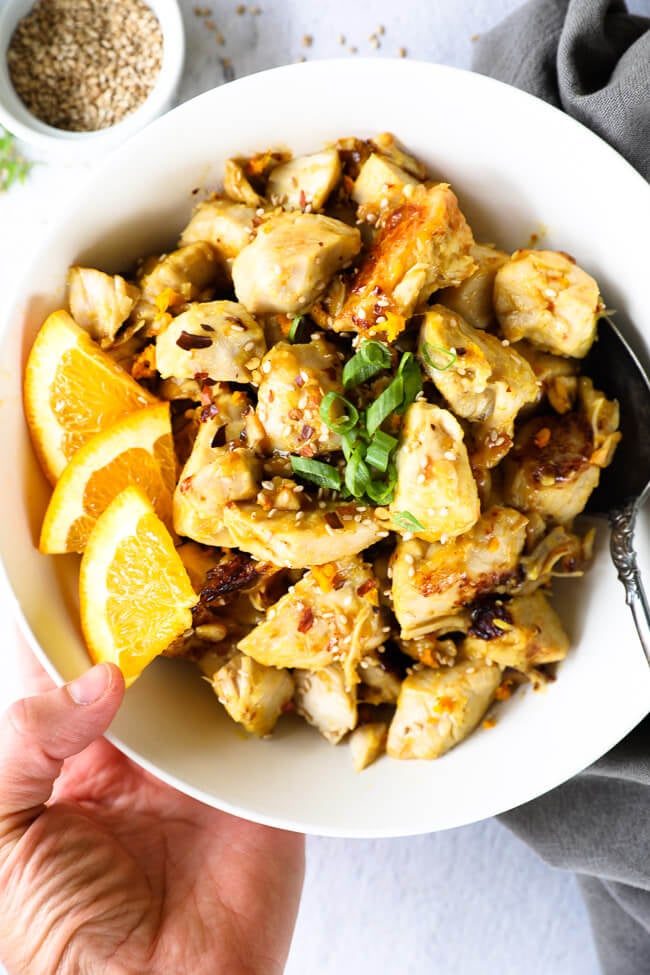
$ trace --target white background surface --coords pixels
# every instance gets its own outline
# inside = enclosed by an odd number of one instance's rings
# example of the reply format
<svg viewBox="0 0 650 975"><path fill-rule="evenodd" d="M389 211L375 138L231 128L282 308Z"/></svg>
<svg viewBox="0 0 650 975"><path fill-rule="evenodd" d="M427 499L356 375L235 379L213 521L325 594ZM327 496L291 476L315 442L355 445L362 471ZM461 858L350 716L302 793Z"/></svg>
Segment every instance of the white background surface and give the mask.
<svg viewBox="0 0 650 975"><path fill-rule="evenodd" d="M286 975L293 975L446 975L596 975L598 969L584 910L573 878L548 868L493 821L441 834L391 841L349 841L309 838L306 886ZM306 57L356 56L348 50L354 44L364 56L395 56L401 46L413 57L469 67L474 36L483 32L520 4L517 0L441 0L426 4L418 0L376 0L372 5L351 0L259 0L260 16L237 15L235 2L211 3L214 20L227 41L224 47L194 14L191 0L182 0L188 39L188 62L179 98L185 99L224 81L222 58L229 58L236 76ZM0 293L5 297L46 227L65 211L65 201L93 165L43 163L34 170L28 184L0 198ZM0 613L0 652L3 656L0 709L19 693L12 623L5 610ZM380 50L374 49L368 38L383 23ZM650 0L639 0L629 5L639 12L650 13ZM311 47L304 46L305 34L314 38ZM353 92L350 97L372 97Z"/></svg>

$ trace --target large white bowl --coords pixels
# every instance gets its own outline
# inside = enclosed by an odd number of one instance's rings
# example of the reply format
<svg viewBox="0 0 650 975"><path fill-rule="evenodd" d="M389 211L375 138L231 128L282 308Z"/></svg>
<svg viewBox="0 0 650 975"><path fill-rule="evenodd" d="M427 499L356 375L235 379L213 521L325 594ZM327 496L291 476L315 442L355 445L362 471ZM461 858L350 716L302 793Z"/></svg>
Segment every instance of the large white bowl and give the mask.
<svg viewBox="0 0 650 975"><path fill-rule="evenodd" d="M125 268L138 256L170 247L190 214L193 187L217 186L226 157L285 144L297 152L316 149L337 136L392 130L440 177L450 180L478 237L511 249L526 244L532 233L548 228L542 244L570 251L598 279L607 302L646 362L650 351L650 307L647 300L647 229L650 224L650 190L640 176L595 135L538 100L483 77L436 65L378 60L306 63L259 74L198 97L152 125L119 150L94 177L30 266L13 308L5 314L0 385L0 418L5 455L0 474L0 552L25 632L50 673L58 680L70 680L89 666L77 620L76 557L43 558L33 547L49 492L32 456L21 411L21 375L29 345L46 314L62 302L65 272L70 263L87 262L109 269ZM496 728L478 733L436 763L383 760L356 776L346 747L331 748L311 728L284 718L270 741L247 738L225 715L193 667L170 660L157 660L131 689L112 729L112 740L133 758L178 788L216 806L262 822L315 833L348 836L389 836L419 833L460 825L509 809L556 786L602 755L650 710L650 675L607 552L607 530L603 525L595 564L585 579L565 583L558 601L574 645L554 685L538 694L526 689L500 709ZM648 579L650 560L647 547L640 561ZM637 533L649 538L647 517Z"/></svg>

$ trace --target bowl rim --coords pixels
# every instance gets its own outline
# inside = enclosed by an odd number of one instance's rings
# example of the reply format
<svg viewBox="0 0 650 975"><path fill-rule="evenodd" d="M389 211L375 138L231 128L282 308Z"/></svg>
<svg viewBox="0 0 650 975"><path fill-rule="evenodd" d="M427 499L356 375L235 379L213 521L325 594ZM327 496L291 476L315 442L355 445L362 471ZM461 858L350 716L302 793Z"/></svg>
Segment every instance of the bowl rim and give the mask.
<svg viewBox="0 0 650 975"><path fill-rule="evenodd" d="M284 817L250 810L200 789L145 758L135 749L127 745L117 734L109 733L110 740L126 754L158 777L195 798L231 813L273 826L324 835L366 838L418 834L442 827L420 825L403 828L345 828L302 820L293 822ZM336 59L283 66L240 79L227 86L259 86L269 75L312 72L325 73L334 67L346 65L348 71L364 70L363 64L372 65L374 71L381 70L389 60L401 70L413 71L433 69L453 82L454 78L474 74L462 69L426 62L368 58L358 60ZM17 279L0 326L0 341L4 341L12 320L20 308L32 267L36 266L62 232L63 218L57 216L23 273ZM539 99L535 99L542 111L552 114L556 121L572 130L578 127L601 152L606 151L619 167L622 161L644 199L650 203L650 187L636 170L600 137L580 123ZM120 162L120 155L125 156L137 149L138 139L146 136L141 132L118 149L96 167L85 185L76 190L72 201L78 208L90 196L93 186L100 185L104 173ZM20 628L48 672L60 684L62 680L46 653L40 646L21 611L9 581L4 561L0 560L0 574L11 595ZM599 756L591 755L589 759L558 780L557 776L547 776L535 793L519 799L519 803L527 801L557 786ZM643 706L630 707L626 729L620 723L617 730L618 741L644 717L650 707L650 696ZM451 826L461 825L502 812L518 803L503 804L493 802L491 807L482 809L480 813L455 821ZM488 77L481 76L481 84L508 90L510 97L528 105L532 96ZM219 87L195 97L191 102L209 101ZM165 116L148 126L146 132L170 124ZM181 106L169 115L184 111L185 106ZM650 346L646 340L646 353Z"/></svg>
<svg viewBox="0 0 650 975"><path fill-rule="evenodd" d="M151 92L138 108L120 121L105 129L79 132L59 129L44 122L29 112L15 91L9 75L6 55L17 23L34 5L34 0L9 0L0 12L0 124L21 140L37 149L54 155L72 158L96 153L113 148L153 121L168 108L179 85L185 60L186 46L185 30L178 0L143 0L159 20L163 36L163 56L160 71Z"/></svg>

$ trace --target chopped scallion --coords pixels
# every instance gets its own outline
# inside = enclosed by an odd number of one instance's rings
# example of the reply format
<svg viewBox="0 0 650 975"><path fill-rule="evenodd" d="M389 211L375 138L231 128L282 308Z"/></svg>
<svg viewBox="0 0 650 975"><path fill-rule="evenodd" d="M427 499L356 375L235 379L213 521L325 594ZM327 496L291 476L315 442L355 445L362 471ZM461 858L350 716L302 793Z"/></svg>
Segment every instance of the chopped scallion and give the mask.
<svg viewBox="0 0 650 975"><path fill-rule="evenodd" d="M395 465L392 462L389 466L387 474L387 480L383 481L379 481L371 480L366 487L366 496L377 505L386 505L391 503L393 499L395 486L397 479L397 473Z"/></svg>
<svg viewBox="0 0 650 975"><path fill-rule="evenodd" d="M437 371L445 371L454 365L458 357L454 351L425 342L421 346L421 354L426 364L431 368ZM432 354L437 353L445 357L441 362L434 362Z"/></svg>
<svg viewBox="0 0 650 975"><path fill-rule="evenodd" d="M340 434L348 434L355 428L359 420L359 412L353 404L340 394L333 390L325 395L321 403L319 410L320 417L329 429ZM335 403L339 401L343 406L344 412L339 416L332 418L331 413Z"/></svg>
<svg viewBox="0 0 650 975"><path fill-rule="evenodd" d="M391 365L391 354L389 348L383 343L373 340L364 340L355 355L345 363L342 376L345 389L358 385L372 378Z"/></svg>
<svg viewBox="0 0 650 975"><path fill-rule="evenodd" d="M358 498L362 497L371 479L369 470L363 457L363 449L361 445L358 445L353 452L347 464L345 474L345 484L347 488L354 497Z"/></svg>
<svg viewBox="0 0 650 975"><path fill-rule="evenodd" d="M414 356L411 352L406 352L402 357L397 373L403 377L404 385L404 391L403 402L395 411L401 416L415 399L422 390L422 377L420 368Z"/></svg>
<svg viewBox="0 0 650 975"><path fill-rule="evenodd" d="M331 465L314 459L295 456L290 457L293 472L303 478L321 487L340 491L342 484L341 476L339 471Z"/></svg>
<svg viewBox="0 0 650 975"><path fill-rule="evenodd" d="M291 344L300 343L302 336L303 328L302 328L305 317L304 315L296 315L293 320L288 335L288 340Z"/></svg>
<svg viewBox="0 0 650 975"><path fill-rule="evenodd" d="M397 439L387 434L380 430L377 430L367 449L365 458L366 463L378 470L384 472L387 470L391 455L398 443Z"/></svg>
<svg viewBox="0 0 650 975"><path fill-rule="evenodd" d="M424 526L410 511L403 511L393 515L393 522L399 527L407 531L412 532L420 531L424 530Z"/></svg>
<svg viewBox="0 0 650 975"><path fill-rule="evenodd" d="M404 400L404 379L402 375L397 375L390 384L366 410L366 428L371 437L388 416L397 410Z"/></svg>

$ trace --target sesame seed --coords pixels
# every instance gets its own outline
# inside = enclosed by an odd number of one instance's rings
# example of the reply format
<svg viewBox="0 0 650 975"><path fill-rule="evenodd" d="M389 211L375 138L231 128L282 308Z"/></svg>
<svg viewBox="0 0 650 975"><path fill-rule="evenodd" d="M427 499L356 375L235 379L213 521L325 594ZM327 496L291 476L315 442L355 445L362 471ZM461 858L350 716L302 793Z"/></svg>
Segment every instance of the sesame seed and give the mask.
<svg viewBox="0 0 650 975"><path fill-rule="evenodd" d="M302 43L304 47L310 48L313 44L313 36L309 34L305 34L302 39Z"/></svg>
<svg viewBox="0 0 650 975"><path fill-rule="evenodd" d="M403 58L407 56L407 49L404 47L400 47L398 50L398 57Z"/></svg>

